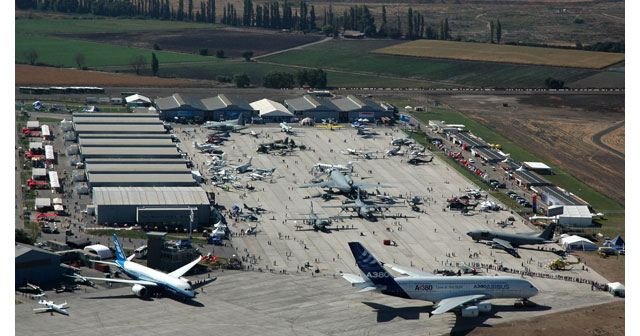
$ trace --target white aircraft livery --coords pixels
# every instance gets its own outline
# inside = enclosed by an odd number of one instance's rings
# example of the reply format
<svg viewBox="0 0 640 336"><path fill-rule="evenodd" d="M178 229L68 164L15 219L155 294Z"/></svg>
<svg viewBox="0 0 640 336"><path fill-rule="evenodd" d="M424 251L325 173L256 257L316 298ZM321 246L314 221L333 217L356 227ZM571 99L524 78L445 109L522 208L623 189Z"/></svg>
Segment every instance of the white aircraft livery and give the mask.
<svg viewBox="0 0 640 336"><path fill-rule="evenodd" d="M116 259L114 263L101 261L99 262L117 267L128 276L134 280L108 278L103 278L85 277L86 279L131 284L133 293L137 296L144 297L148 292L147 287L165 290L182 296L186 298L194 298L196 294L194 287L189 281L182 276L200 261L200 257L170 273L164 273L134 262L131 260L135 257L135 253L127 259L116 235L113 235L116 252ZM196 287L204 286L205 282L201 282ZM205 283L210 283L214 278Z"/></svg>
<svg viewBox="0 0 640 336"><path fill-rule="evenodd" d="M343 277L355 287L362 288L360 292L376 290L384 294L403 298L430 301L436 304L428 316L442 314L454 309L460 309L462 317L475 317L480 312L487 313L491 311L491 303L479 301L497 298L508 298L527 299L538 294L538 289L528 281L520 278L503 276L462 276L454 277L432 274L393 264L385 264L394 270L408 276L396 278L389 274L379 261L374 257L358 242L350 242L349 245L359 268L361 272L361 276L350 274L343 274Z"/></svg>

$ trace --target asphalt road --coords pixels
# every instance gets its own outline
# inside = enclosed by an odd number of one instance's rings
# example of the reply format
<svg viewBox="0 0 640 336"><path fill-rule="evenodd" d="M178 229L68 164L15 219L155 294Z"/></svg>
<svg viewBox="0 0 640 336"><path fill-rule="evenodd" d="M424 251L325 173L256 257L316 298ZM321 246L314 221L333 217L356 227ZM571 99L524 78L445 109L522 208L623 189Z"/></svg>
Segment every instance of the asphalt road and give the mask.
<svg viewBox="0 0 640 336"><path fill-rule="evenodd" d="M625 154L603 143L601 140L603 136L625 125L625 121L621 121L599 132L592 136L592 141L597 145L604 149L613 153L619 156L623 159L625 158Z"/></svg>

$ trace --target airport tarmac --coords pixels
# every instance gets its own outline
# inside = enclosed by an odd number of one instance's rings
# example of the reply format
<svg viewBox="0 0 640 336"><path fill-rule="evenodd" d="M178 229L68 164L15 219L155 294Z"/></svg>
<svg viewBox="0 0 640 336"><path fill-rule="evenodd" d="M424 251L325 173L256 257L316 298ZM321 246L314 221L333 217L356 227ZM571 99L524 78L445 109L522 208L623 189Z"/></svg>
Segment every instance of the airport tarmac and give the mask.
<svg viewBox="0 0 640 336"><path fill-rule="evenodd" d="M493 300L493 315L482 315L477 318L458 318L453 312L428 318L432 303L406 300L375 293L361 294L346 281L337 277L307 273L286 274L244 271L220 271L210 274L218 277L217 281L207 285L194 301L185 303L169 297L142 299L136 298L128 287L80 290L75 293L50 294L49 298L57 303L68 301L70 316L46 313L36 314L32 310L39 307L36 301L17 294L16 299L24 303L15 305L15 335L103 335L133 334L141 336L190 334L197 335L383 335L439 335L476 328L486 328L497 323L504 323L549 313L609 302L615 299L605 292L585 292L565 291L543 292L534 298L540 306L533 308L514 308L512 299Z"/></svg>
<svg viewBox="0 0 640 336"><path fill-rule="evenodd" d="M259 126L252 128L263 135L257 139L247 134L233 133L223 147L228 165L240 165L253 156L252 168L276 169L272 181L251 181L247 174L237 174L243 186L248 183L255 187L255 191L231 188L228 192L207 183L204 188L216 192L216 201L228 209L235 205L261 206L269 211L260 216L257 235L233 236L231 242L241 256L254 256L259 259L253 267L294 272L307 263L322 274L332 275L341 272L358 272L347 244L350 241L359 241L380 260L408 266L430 272L442 268L457 270L456 263L477 263L512 269L582 278L604 283L606 279L590 270L583 270L580 263L569 270L552 272L545 266L559 257L555 253L539 250L535 245L519 249L520 260L504 251L474 242L466 235L467 231L485 229L508 232L529 232L533 230L518 216L514 226L503 228L495 224L515 215L509 211L491 212L477 212L472 216L464 216L458 211L443 211L447 198L463 195L465 188L478 188L436 156L431 163L415 166L407 164L407 157L382 157L385 150L392 148L390 142L392 137L405 137L402 131L385 127L374 128L379 135L371 139L362 139L349 125L336 131L293 125L297 133L289 138L310 148L304 151L296 150L291 155L281 156L255 153L258 144L288 137L279 128ZM354 228L326 233L309 230L296 230L294 222L284 219L309 213L310 202L314 202L314 210L321 215L350 215L337 209L322 209L321 205L339 205L343 195L327 202L319 198L304 198L321 192L319 188L301 189L296 186L312 182L310 171L315 163L344 164L351 160L355 166L354 181L390 185L394 188L378 189L390 195L423 196L428 200L420 207L425 213L417 213L408 208L391 208L386 217L373 222L355 217L334 223L334 226ZM204 174L208 154L195 153L191 141L205 142L205 134L199 127L193 138L177 129L175 133L182 138L181 149L186 150ZM574 290L579 291L590 290L590 285L566 281L533 279L540 291ZM378 159L365 160L342 153L348 148L372 152ZM237 233L256 223L230 220L229 227ZM398 246L385 246L382 242L387 239L397 242ZM388 218L397 213L415 218ZM558 244L548 244L540 247L560 249ZM478 253L477 257L469 258L473 253ZM490 269L489 274L499 273Z"/></svg>
<svg viewBox="0 0 640 336"><path fill-rule="evenodd" d="M513 228L500 228L496 223L514 215L508 211L493 212L464 216L458 211L443 211L447 198L463 195L465 188L478 188L435 156L433 162L419 166L408 165L406 156L365 160L342 154L348 148L373 152L373 156L382 157L385 150L390 149L391 135L404 138L404 132L387 128L374 128L379 135L372 139L361 139L350 126L336 131L293 125L298 133L290 138L310 149L283 156L256 153L257 144L287 137L278 128L262 126L254 128L263 135L257 139L245 134L233 134L223 147L228 165L240 165L253 156L253 168L276 168L272 181L250 181L247 173L239 175L241 184L252 184L256 191L231 188L229 192L208 183L202 187L216 193L216 201L228 210L234 205L261 206L269 211L260 216L257 235L232 235L230 243L239 256L255 257L256 263L248 267L253 271L215 272L219 279L206 287L193 304L166 298L137 299L128 287L91 289L74 293L53 294L50 298L61 304L66 299L71 307L69 317L32 313L37 303L26 298L26 304L16 304L16 333L32 335L130 333L149 335L194 332L237 335L256 334L316 335L339 334L443 334L484 324L491 325L548 313L608 302L614 299L610 294L591 290L590 284L526 276L541 292L532 300L540 305L536 308L519 309L513 307L513 299L492 301L494 316L457 320L453 312L428 318L431 303L405 300L374 293L361 294L340 277L340 272L359 274L347 242L359 241L380 260L431 272L443 268L457 270L456 263L492 265L492 270L480 269L486 275L520 275L495 271L499 265L513 269L592 280L603 283L607 280L590 270L582 270L580 263L568 271L549 271L544 265L558 258L554 253L533 248L519 248L520 259L486 245L474 243L465 233L472 230L485 229L509 232L533 231L518 218ZM286 218L308 213L310 200L320 215L347 215L336 209L322 209L321 205L339 205L342 195L325 203L321 198L304 198L319 193L319 189L299 189L298 185L310 183L312 166L317 163L344 164L351 160L355 167L354 180L395 186L381 191L390 195L423 196L428 200L421 206L422 213L413 212L410 208L392 208L386 217L373 222L355 218L333 224L354 229L326 233L297 229ZM178 126L174 132L181 140L180 147L187 152L201 172L206 172L207 155L195 152L191 141L204 142L206 133L200 127L186 135L182 130L194 130L193 126ZM256 223L229 220L229 227L236 233ZM396 241L398 246L383 246L384 239ZM402 214L413 218L389 218L390 214ZM544 247L560 249L559 245L551 244Z"/></svg>

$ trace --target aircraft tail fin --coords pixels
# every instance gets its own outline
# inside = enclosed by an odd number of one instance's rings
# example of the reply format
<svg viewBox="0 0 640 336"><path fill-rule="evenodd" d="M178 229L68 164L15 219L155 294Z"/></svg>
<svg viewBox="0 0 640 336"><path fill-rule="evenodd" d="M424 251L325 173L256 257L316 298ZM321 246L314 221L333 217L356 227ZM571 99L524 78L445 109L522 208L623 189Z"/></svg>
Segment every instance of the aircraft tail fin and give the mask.
<svg viewBox="0 0 640 336"><path fill-rule="evenodd" d="M113 236L116 253L116 260L119 261L126 261L127 259L124 252L122 247L115 233L114 232Z"/></svg>
<svg viewBox="0 0 640 336"><path fill-rule="evenodd" d="M360 242L348 242L349 246L363 277L368 280L377 285L386 285L390 282L393 282L393 276L387 272L376 258L372 255L369 252Z"/></svg>
<svg viewBox="0 0 640 336"><path fill-rule="evenodd" d="M557 224L555 223L550 223L545 229L539 236L539 237L544 239L547 240L552 240L553 238L555 229Z"/></svg>
<svg viewBox="0 0 640 336"><path fill-rule="evenodd" d="M383 294L405 298L410 298L408 294L402 289L394 279L394 277L389 273L387 271L377 259L371 255L367 249L362 246L359 242L349 242L349 246L360 270L363 279L368 283L371 283L375 286L368 286L380 289Z"/></svg>

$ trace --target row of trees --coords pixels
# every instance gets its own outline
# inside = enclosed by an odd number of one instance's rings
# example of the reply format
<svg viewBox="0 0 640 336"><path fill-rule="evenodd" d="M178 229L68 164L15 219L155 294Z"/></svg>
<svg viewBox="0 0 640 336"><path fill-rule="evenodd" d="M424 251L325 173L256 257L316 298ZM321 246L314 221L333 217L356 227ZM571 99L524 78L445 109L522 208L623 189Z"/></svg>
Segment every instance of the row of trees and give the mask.
<svg viewBox="0 0 640 336"><path fill-rule="evenodd" d="M357 30L369 37L379 37L400 38L404 35L409 39L425 38L436 39L450 39L448 20L442 21L439 34L438 29L425 24L423 15L409 7L406 23L406 32L402 27L401 15L397 15L395 25L390 25L387 20L386 6L382 6L382 23L377 28L374 17L366 5L356 5L346 9L341 13L334 13L332 6L324 10L322 26L318 27L315 7L302 0L295 7L290 0L266 2L254 5L252 0L244 0L241 17L233 3L227 3L223 8L221 23L234 26L243 26L293 30L308 32L321 30L325 34L336 34L341 30ZM216 23L216 0L185 0L178 0L177 7L168 0L16 0L16 7L20 9L36 9L70 13L91 13L95 15L112 16L146 17L156 19Z"/></svg>

